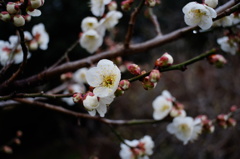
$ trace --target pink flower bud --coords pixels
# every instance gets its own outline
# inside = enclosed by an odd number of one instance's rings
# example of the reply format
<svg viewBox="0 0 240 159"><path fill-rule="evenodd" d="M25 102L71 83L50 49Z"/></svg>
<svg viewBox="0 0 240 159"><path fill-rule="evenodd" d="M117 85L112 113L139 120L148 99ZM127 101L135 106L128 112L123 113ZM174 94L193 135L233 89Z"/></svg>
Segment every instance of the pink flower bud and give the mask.
<svg viewBox="0 0 240 159"><path fill-rule="evenodd" d="M2 149L5 153L10 154L13 152L12 148L9 146L6 145L2 147Z"/></svg>
<svg viewBox="0 0 240 159"><path fill-rule="evenodd" d="M156 67L160 67L169 66L173 64L173 59L171 55L167 53L164 53L160 58L155 61L155 65Z"/></svg>
<svg viewBox="0 0 240 159"><path fill-rule="evenodd" d="M131 8L132 4L134 0L124 0L126 1L122 1L121 4L121 9L124 11L129 11Z"/></svg>
<svg viewBox="0 0 240 159"><path fill-rule="evenodd" d="M159 70L155 69L153 69L150 73L149 77L151 82L155 83L159 81L160 78L160 74Z"/></svg>
<svg viewBox="0 0 240 159"><path fill-rule="evenodd" d="M136 75L140 75L141 71L140 67L138 65L134 64L128 64L127 67L128 70L131 74Z"/></svg>
<svg viewBox="0 0 240 159"><path fill-rule="evenodd" d="M0 14L0 18L1 20L6 22L9 21L10 21L11 17L9 13L6 11L2 11Z"/></svg>
<svg viewBox="0 0 240 159"><path fill-rule="evenodd" d="M236 126L237 122L235 119L231 118L230 117L227 121L228 126L234 126L232 127Z"/></svg>
<svg viewBox="0 0 240 159"><path fill-rule="evenodd" d="M235 112L238 108L236 105L232 105L234 106L231 106L230 110L231 112Z"/></svg>
<svg viewBox="0 0 240 159"><path fill-rule="evenodd" d="M16 133L17 137L21 137L22 135L23 134L21 130L18 130Z"/></svg>
<svg viewBox="0 0 240 159"><path fill-rule="evenodd" d="M118 87L114 94L116 97L120 96L124 94L124 90L122 88Z"/></svg>
<svg viewBox="0 0 240 159"><path fill-rule="evenodd" d="M26 22L32 21L31 20L31 16L27 14L26 16L25 14L25 18Z"/></svg>
<svg viewBox="0 0 240 159"><path fill-rule="evenodd" d="M61 74L60 78L63 82L64 81L72 79L72 75L73 77L72 72L66 72L68 73ZM31 44L31 43L30 42L30 44Z"/></svg>
<svg viewBox="0 0 240 159"><path fill-rule="evenodd" d="M223 128L226 129L228 126L226 121L218 121L218 125Z"/></svg>
<svg viewBox="0 0 240 159"><path fill-rule="evenodd" d="M227 62L227 61L222 55L218 54L215 54L208 57L208 59L209 63L214 65L218 68L220 68L224 66Z"/></svg>
<svg viewBox="0 0 240 159"><path fill-rule="evenodd" d="M220 121L224 121L225 122L228 118L229 117L225 114L220 114L217 116L217 120Z"/></svg>
<svg viewBox="0 0 240 159"><path fill-rule="evenodd" d="M14 141L15 144L20 145L21 144L21 140L19 138L15 138Z"/></svg>
<svg viewBox="0 0 240 159"><path fill-rule="evenodd" d="M128 90L130 86L130 82L127 80L121 80L119 83L119 87L123 90Z"/></svg>
<svg viewBox="0 0 240 159"><path fill-rule="evenodd" d="M83 99L83 95L80 93L74 93L72 99L73 97L73 102L76 103L81 103Z"/></svg>
<svg viewBox="0 0 240 159"><path fill-rule="evenodd" d="M18 12L19 10L19 5L13 2L8 2L6 6L6 9L9 14L14 14Z"/></svg>
<svg viewBox="0 0 240 159"><path fill-rule="evenodd" d="M25 20L23 16L21 15L15 15L13 18L13 22L16 27L20 27L25 25Z"/></svg>
<svg viewBox="0 0 240 159"><path fill-rule="evenodd" d="M143 79L142 83L145 90L150 90L156 87L157 83L155 83L151 82L149 76L147 76Z"/></svg>

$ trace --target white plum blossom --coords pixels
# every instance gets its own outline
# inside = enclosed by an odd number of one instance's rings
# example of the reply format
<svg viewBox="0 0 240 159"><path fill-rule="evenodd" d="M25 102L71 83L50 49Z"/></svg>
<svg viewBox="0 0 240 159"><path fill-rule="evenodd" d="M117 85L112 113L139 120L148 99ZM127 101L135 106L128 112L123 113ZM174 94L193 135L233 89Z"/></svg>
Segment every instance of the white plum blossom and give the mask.
<svg viewBox="0 0 240 159"><path fill-rule="evenodd" d="M213 26L218 26L227 27L232 26L233 22L233 18L230 16L226 16L218 20L216 20L213 24Z"/></svg>
<svg viewBox="0 0 240 159"><path fill-rule="evenodd" d="M215 18L217 15L216 11L212 8L207 6L207 5L196 3L198 2L189 2L188 4L184 6L182 10L185 15L184 16L185 23L190 26L199 26L202 30L208 29L212 26L213 22L212 18Z"/></svg>
<svg viewBox="0 0 240 159"><path fill-rule="evenodd" d="M232 22L235 26L235 24L239 24L240 22L240 13L233 13L229 16L232 18Z"/></svg>
<svg viewBox="0 0 240 159"><path fill-rule="evenodd" d="M94 16L102 16L104 13L105 9L105 5L109 4L111 1L112 0L91 0L91 11Z"/></svg>
<svg viewBox="0 0 240 159"><path fill-rule="evenodd" d="M83 105L87 110L91 112L92 111L96 109L99 105L98 97L94 95L87 95L85 99L83 101Z"/></svg>
<svg viewBox="0 0 240 159"><path fill-rule="evenodd" d="M163 95L159 96L153 101L152 105L154 110L153 114L153 118L156 120L160 120L164 118L169 114L171 110L173 105L172 103L173 102L167 99L163 96L161 96Z"/></svg>
<svg viewBox="0 0 240 159"><path fill-rule="evenodd" d="M6 65L8 61L9 62L13 62L14 64L18 64L22 62L23 60L23 53L21 45L20 45L18 36L13 35L9 37L9 42L4 41L0 40L0 61L1 65ZM30 58L31 55L28 51L28 54L27 58Z"/></svg>
<svg viewBox="0 0 240 159"><path fill-rule="evenodd" d="M177 117L175 118L174 118L172 123L171 123L167 126L167 130L170 134L174 134L179 140L183 141L184 145L188 143L189 141L193 141L193 140L197 139L198 135L201 133L202 129L201 121L198 119L195 120L191 117Z"/></svg>
<svg viewBox="0 0 240 159"><path fill-rule="evenodd" d="M103 38L102 36L98 34L98 32L92 29L90 30L89 30L85 32L83 32L79 41L81 46L86 49L89 53L93 53L101 46L103 42Z"/></svg>
<svg viewBox="0 0 240 159"><path fill-rule="evenodd" d="M75 73L74 71L73 78L73 80L76 82L81 84L82 83L87 83L86 78L86 74L88 70L87 68L80 68L82 69L78 69Z"/></svg>
<svg viewBox="0 0 240 159"><path fill-rule="evenodd" d="M30 9L32 10L27 10L27 14L31 16L36 17L40 16L42 14L40 10L36 9Z"/></svg>
<svg viewBox="0 0 240 159"><path fill-rule="evenodd" d="M152 104L154 110L153 114L153 118L156 120L160 120L167 116L170 112L172 109L173 105L172 101L176 100L175 99L174 96L173 98L169 91L165 90L164 90L161 95L155 98Z"/></svg>
<svg viewBox="0 0 240 159"><path fill-rule="evenodd" d="M237 42L236 42L232 39L231 39L227 36L225 36L217 39L217 43L219 44L221 48L224 52L231 53L233 55L234 55L239 51L239 47Z"/></svg>
<svg viewBox="0 0 240 159"><path fill-rule="evenodd" d="M154 143L151 137L147 135L142 138L143 139L137 140L128 141L130 140L124 140L124 141L126 144L123 143L120 145L121 149L119 154L121 158L122 159L149 159L149 156L153 154ZM130 145L131 147L131 148L129 147Z"/></svg>
<svg viewBox="0 0 240 159"><path fill-rule="evenodd" d="M204 0L204 3L208 6L212 8L215 8L218 4L218 0Z"/></svg>
<svg viewBox="0 0 240 159"><path fill-rule="evenodd" d="M43 23L39 23L41 24L34 25L32 29L32 34L34 39L37 43L40 49L45 50L48 48L49 38L49 36L45 29L45 27Z"/></svg>
<svg viewBox="0 0 240 159"><path fill-rule="evenodd" d="M98 97L96 96L90 99L88 99L89 104L91 102L92 102L92 106L91 106L87 108L86 107L86 105L85 107L86 103L84 103L85 99L83 102L84 106L88 111L89 114L93 116L97 115L96 114L97 111L98 113L101 117L104 117L107 111L107 107L112 103L115 97L114 95L109 95L111 96L103 97ZM97 102L95 98L99 99L98 100ZM93 102L89 100L94 100ZM89 109L90 108L92 109Z"/></svg>
<svg viewBox="0 0 240 159"><path fill-rule="evenodd" d="M98 22L97 18L93 17L87 17L83 19L81 23L81 28L83 32L85 32L92 29L95 30L96 30L96 29L98 26L99 25Z"/></svg>
<svg viewBox="0 0 240 159"><path fill-rule="evenodd" d="M120 81L121 75L120 71L116 65L111 61L106 59L104 59L99 61L96 67L91 68L87 71L86 78L87 81L90 86L95 87L93 91L94 94L99 97L105 97L113 95L117 89Z"/></svg>
<svg viewBox="0 0 240 159"><path fill-rule="evenodd" d="M119 21L120 18L122 18L122 13L118 11L113 10L113 11L108 12L105 17L100 20L100 25L103 25L106 29L110 29L114 27Z"/></svg>

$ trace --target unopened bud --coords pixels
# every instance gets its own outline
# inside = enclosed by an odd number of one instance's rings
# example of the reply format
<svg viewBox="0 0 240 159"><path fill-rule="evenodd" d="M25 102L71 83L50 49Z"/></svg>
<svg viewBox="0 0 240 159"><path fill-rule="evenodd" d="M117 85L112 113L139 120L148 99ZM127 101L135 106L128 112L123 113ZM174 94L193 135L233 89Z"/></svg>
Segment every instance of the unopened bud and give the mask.
<svg viewBox="0 0 240 159"><path fill-rule="evenodd" d="M12 2L8 2L6 6L6 9L9 14L14 14L18 12L19 11L19 7L16 3Z"/></svg>
<svg viewBox="0 0 240 159"><path fill-rule="evenodd" d="M227 121L227 124L230 126L234 126L232 127L236 126L237 122L235 119L231 118L230 117Z"/></svg>
<svg viewBox="0 0 240 159"><path fill-rule="evenodd" d="M227 122L225 121L218 121L218 125L223 128L226 129L228 126Z"/></svg>
<svg viewBox="0 0 240 159"><path fill-rule="evenodd" d="M224 66L227 62L227 61L222 55L218 54L215 54L208 57L208 59L209 63L214 65L218 68L220 68Z"/></svg>
<svg viewBox="0 0 240 159"><path fill-rule="evenodd" d="M21 137L22 135L23 134L21 130L18 130L16 133L17 137Z"/></svg>
<svg viewBox="0 0 240 159"><path fill-rule="evenodd" d="M83 95L80 93L74 93L72 97L74 103L81 103L83 99Z"/></svg>
<svg viewBox="0 0 240 159"><path fill-rule="evenodd" d="M108 4L108 9L109 11L113 11L117 9L117 5L116 1L113 1Z"/></svg>
<svg viewBox="0 0 240 159"><path fill-rule="evenodd" d="M68 73L61 74L60 78L63 82L64 81L72 79L72 75L73 77L72 72L66 72ZM30 44L31 46L31 43Z"/></svg>
<svg viewBox="0 0 240 159"><path fill-rule="evenodd" d="M167 53L164 53L160 58L155 61L155 66L158 67L162 67L169 66L173 64L173 59L171 55Z"/></svg>
<svg viewBox="0 0 240 159"><path fill-rule="evenodd" d="M160 78L160 74L159 70L155 69L153 69L150 73L149 77L151 82L155 83L159 81Z"/></svg>
<svg viewBox="0 0 240 159"><path fill-rule="evenodd" d="M226 121L228 118L229 117L225 114L220 114L217 116L217 120L220 121Z"/></svg>
<svg viewBox="0 0 240 159"><path fill-rule="evenodd" d="M36 9L40 7L44 4L44 0L29 0L30 6L34 9Z"/></svg>
<svg viewBox="0 0 240 159"><path fill-rule="evenodd" d="M134 0L124 0L126 1L122 1L121 4L121 9L124 11L129 11L131 8L133 1Z"/></svg>
<svg viewBox="0 0 240 159"><path fill-rule="evenodd" d="M174 118L177 117L185 117L186 115L186 111L182 109L180 110L181 109L176 109L174 106L170 112L170 116Z"/></svg>
<svg viewBox="0 0 240 159"><path fill-rule="evenodd" d="M20 145L21 144L21 140L19 138L15 138L14 141L15 144Z"/></svg>
<svg viewBox="0 0 240 159"><path fill-rule="evenodd" d="M2 148L5 153L10 154L13 152L12 148L10 146L4 145L6 146L2 146L4 147Z"/></svg>
<svg viewBox="0 0 240 159"><path fill-rule="evenodd" d="M38 48L38 42L34 39L30 41L29 45L29 49L34 51L35 50L39 49ZM62 77L61 78L62 80Z"/></svg>
<svg viewBox="0 0 240 159"><path fill-rule="evenodd" d="M86 110L91 111L95 109L99 106L99 100L97 96L96 96L91 92L90 92L86 94L83 101L83 104L86 109Z"/></svg>
<svg viewBox="0 0 240 159"><path fill-rule="evenodd" d="M141 71L140 67L138 65L134 64L128 64L127 67L128 70L131 74L136 75L140 75Z"/></svg>
<svg viewBox="0 0 240 159"><path fill-rule="evenodd" d="M231 106L230 111L233 112L234 112L238 109L236 105L232 105L234 106Z"/></svg>
<svg viewBox="0 0 240 159"><path fill-rule="evenodd" d="M149 76L145 76L147 77L144 77L143 82L142 80L143 88L146 90L150 90L156 87L157 83L155 83L151 82Z"/></svg>
<svg viewBox="0 0 240 159"><path fill-rule="evenodd" d="M215 8L218 4L218 0L204 0L204 3L208 6L212 8Z"/></svg>
<svg viewBox="0 0 240 159"><path fill-rule="evenodd" d="M124 94L124 90L122 88L118 87L114 94L116 97L121 96Z"/></svg>
<svg viewBox="0 0 240 159"><path fill-rule="evenodd" d="M26 16L25 14L25 21L27 22L31 21L31 16L27 14Z"/></svg>
<svg viewBox="0 0 240 159"><path fill-rule="evenodd" d="M16 27L20 27L25 25L25 20L23 16L21 15L15 15L13 18L13 22Z"/></svg>
<svg viewBox="0 0 240 159"><path fill-rule="evenodd" d="M121 80L119 83L119 87L123 90L128 90L130 86L130 82L127 80Z"/></svg>
<svg viewBox="0 0 240 159"><path fill-rule="evenodd" d="M10 21L11 17L9 13L6 11L2 11L0 14L0 18L1 20L6 22L9 21Z"/></svg>

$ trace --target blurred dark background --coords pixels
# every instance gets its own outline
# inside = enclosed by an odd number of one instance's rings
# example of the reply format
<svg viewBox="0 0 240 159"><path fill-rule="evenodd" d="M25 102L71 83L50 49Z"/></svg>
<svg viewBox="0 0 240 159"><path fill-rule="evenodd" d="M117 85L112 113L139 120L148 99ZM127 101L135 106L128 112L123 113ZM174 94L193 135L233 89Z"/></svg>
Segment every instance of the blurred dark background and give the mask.
<svg viewBox="0 0 240 159"><path fill-rule="evenodd" d="M12 105L5 107L0 107L0 146L8 143L16 134L19 129L23 132L20 145L12 144L13 154L7 154L0 152L0 159L86 159L96 157L100 159L115 159L119 158L120 144L116 136L112 133L110 128L106 125L96 121L84 119L79 119L34 106L24 105ZM106 118L115 119L133 119L152 118L152 101L165 89L169 90L174 97L180 102L184 104L188 115L194 117L200 114L207 114L211 119L222 113L227 113L232 104L239 105L240 88L240 60L239 55L234 55L224 54L228 62L222 69L217 69L204 60L191 65L185 72L178 71L164 72L156 88L149 91L143 89L140 82L133 83L131 89L122 96L115 99L106 115ZM184 158L195 159L238 159L240 155L239 148L240 138L240 124L233 128L223 129L216 126L216 131L212 134L202 134L198 140L185 146L173 136L166 132L167 122L159 124L135 126L122 126L116 127L123 137L130 140L142 138L145 135L151 135L155 143L154 154L149 158L154 159L180 159ZM34 18L26 25L25 29L31 31L31 26L43 22L50 36L49 50L32 52L32 56L29 60L25 71L21 78L29 76L45 69L62 56L65 51L77 40L81 31L80 26L81 20L87 16L92 16L89 10L89 0L80 1L53 0L45 2L44 6L40 8L43 14L39 17ZM175 65L217 46L216 42L216 38L223 36L224 29L219 29L211 33L203 33L199 35L190 34L179 40L154 49L150 51L131 56L122 57L125 60L132 61L146 70L151 70L155 60L165 52L169 52L173 56ZM183 19L182 7L190 1L184 0L179 1L173 0L162 0L162 4L152 9L158 17L163 33L168 33L178 28L186 26ZM155 36L154 27L149 19L145 15L145 7L136 22L133 40L134 43L145 41ZM123 12L124 16L117 26L117 34L115 38L116 42L123 42L126 31L130 12ZM0 40L8 40L9 36L16 32L15 28L10 24L0 21ZM70 54L69 57L71 61L80 59L90 55L78 45ZM49 100L48 102L76 111L85 112L81 105L75 105L70 107L60 100ZM46 86L42 87L45 92L48 88L60 84L60 81L50 81ZM235 114L235 118L239 121L239 114ZM40 91L39 88L32 88L33 91ZM124 77L130 78L129 74L123 74ZM220 1L221 5L225 1Z"/></svg>

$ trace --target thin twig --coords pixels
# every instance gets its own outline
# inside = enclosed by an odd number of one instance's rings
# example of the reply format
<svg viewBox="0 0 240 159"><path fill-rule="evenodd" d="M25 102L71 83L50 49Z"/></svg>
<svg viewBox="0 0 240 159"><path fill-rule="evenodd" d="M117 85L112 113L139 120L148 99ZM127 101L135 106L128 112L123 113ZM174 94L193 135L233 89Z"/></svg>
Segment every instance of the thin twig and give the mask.
<svg viewBox="0 0 240 159"><path fill-rule="evenodd" d="M150 8L148 9L150 18L155 27L156 32L159 36L162 35L162 34L159 22L158 23L157 17L153 12L152 8Z"/></svg>
<svg viewBox="0 0 240 159"><path fill-rule="evenodd" d="M141 0L141 1L138 7L136 8L135 9L133 13L132 12L131 17L130 19L128 28L125 39L124 46L126 49L129 48L130 43L132 36L135 23L136 19L137 16L141 9L144 5L145 0Z"/></svg>
<svg viewBox="0 0 240 159"><path fill-rule="evenodd" d="M72 94L48 94L41 92L39 93L19 93L13 94L15 93L5 96L0 96L0 101L8 100L14 98L31 98L29 97L33 98L37 97L54 98L52 99L60 98L71 97L74 95Z"/></svg>
<svg viewBox="0 0 240 159"><path fill-rule="evenodd" d="M104 118L97 116L93 116L86 114L73 111L63 108L63 107L50 104L37 101L33 100L24 99L20 98L14 98L13 100L17 101L18 102L30 105L32 105L44 108L58 112L68 115L78 118L83 118L95 120L99 121L106 124L115 125L129 125L127 126L135 125L148 124L152 124L162 122L164 122L164 120L145 119L135 120L113 120Z"/></svg>
<svg viewBox="0 0 240 159"><path fill-rule="evenodd" d="M51 69L57 66L62 62L63 62L63 60L68 58L68 54L77 46L78 43L79 45L79 41L78 40L76 41L69 47L61 58L55 63L50 67L47 69Z"/></svg>
<svg viewBox="0 0 240 159"><path fill-rule="evenodd" d="M218 49L214 49L207 51L207 52L197 56L191 59L186 61L179 64L173 65L168 67L162 68L159 69L160 72L164 72L172 70L179 70L183 71L186 70L187 66L203 59L211 55L216 53ZM150 72L148 72L147 73L137 76L134 77L128 80L131 82L133 82L143 78L144 77L150 74Z"/></svg>

